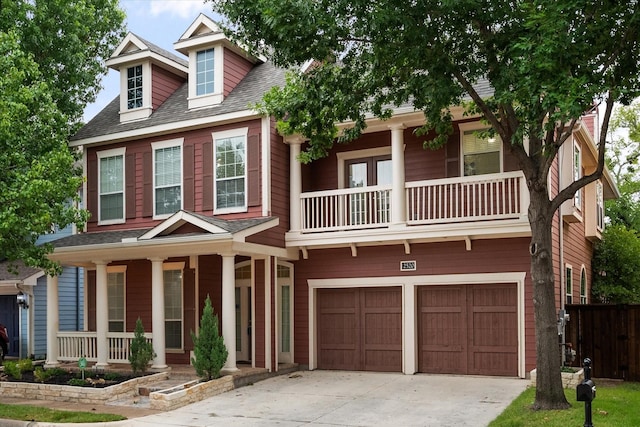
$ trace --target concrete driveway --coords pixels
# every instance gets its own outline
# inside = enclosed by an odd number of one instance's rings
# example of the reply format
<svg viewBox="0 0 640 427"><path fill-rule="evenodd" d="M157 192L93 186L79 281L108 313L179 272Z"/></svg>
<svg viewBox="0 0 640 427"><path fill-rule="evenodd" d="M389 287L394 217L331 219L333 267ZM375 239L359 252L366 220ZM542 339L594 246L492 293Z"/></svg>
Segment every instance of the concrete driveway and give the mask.
<svg viewBox="0 0 640 427"><path fill-rule="evenodd" d="M420 374L410 376L401 374L330 371L300 371L287 376L276 377L192 404L170 412L109 424L125 426L336 426L486 426L517 396L527 387L530 381L510 378L434 375Z"/></svg>

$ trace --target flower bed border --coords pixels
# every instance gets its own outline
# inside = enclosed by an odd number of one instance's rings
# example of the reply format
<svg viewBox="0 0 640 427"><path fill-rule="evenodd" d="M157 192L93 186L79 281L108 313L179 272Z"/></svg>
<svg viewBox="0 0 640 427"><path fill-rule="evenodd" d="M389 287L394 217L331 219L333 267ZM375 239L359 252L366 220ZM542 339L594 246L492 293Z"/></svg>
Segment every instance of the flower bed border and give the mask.
<svg viewBox="0 0 640 427"><path fill-rule="evenodd" d="M154 374L148 375L131 379L121 383L102 388L80 387L76 386L49 384L40 384L20 382L8 382L4 381L0 382L0 393L3 397L7 397L38 400L47 400L65 402L102 405L113 401L131 397L138 395L138 387L160 381L165 380L169 378L169 372L162 372Z"/></svg>

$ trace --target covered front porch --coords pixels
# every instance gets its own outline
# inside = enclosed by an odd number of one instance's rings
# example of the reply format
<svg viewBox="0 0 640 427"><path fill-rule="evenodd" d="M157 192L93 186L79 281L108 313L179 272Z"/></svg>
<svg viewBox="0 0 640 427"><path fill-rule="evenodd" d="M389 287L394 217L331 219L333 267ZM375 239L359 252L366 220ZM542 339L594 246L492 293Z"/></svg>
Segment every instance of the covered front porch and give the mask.
<svg viewBox="0 0 640 427"><path fill-rule="evenodd" d="M49 298L47 316L47 366L57 366L62 362L72 362L84 358L98 369L106 369L112 364L128 364L135 323L138 317L143 321L146 339L152 343L155 355L151 370L165 370L171 364L190 364L193 347L190 331L197 332L205 298L210 297L229 354L224 369L227 373L236 371L238 360L269 370L277 370L278 362L291 360L271 346L271 336L277 328L271 321L271 306L281 306L276 300L278 283L277 267L290 257L290 250L248 242L247 238L277 225L278 218L225 221L192 213L180 211L152 229L114 231L80 234L58 241L51 257L65 265L83 266L87 271L85 283L85 325L82 331L59 331L59 298ZM57 277L49 277L47 283L50 296L58 295Z"/></svg>

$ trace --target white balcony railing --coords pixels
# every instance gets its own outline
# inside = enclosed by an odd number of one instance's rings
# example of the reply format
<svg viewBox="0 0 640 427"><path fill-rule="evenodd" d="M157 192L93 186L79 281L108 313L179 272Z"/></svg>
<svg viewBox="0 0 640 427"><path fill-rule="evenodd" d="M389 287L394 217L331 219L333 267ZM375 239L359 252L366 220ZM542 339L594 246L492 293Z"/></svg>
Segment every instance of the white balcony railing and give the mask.
<svg viewBox="0 0 640 427"><path fill-rule="evenodd" d="M411 182L405 183L406 199L406 216L403 220L409 225L421 225L481 221L515 219L522 217L528 208L528 193L522 172L507 172L507 173ZM302 233L306 233L351 230L386 227L391 223L391 185L366 187L302 193L301 200Z"/></svg>
<svg viewBox="0 0 640 427"><path fill-rule="evenodd" d="M505 173L467 177L411 182L406 184L407 216L407 223L411 225L464 222L490 220L501 220L518 218L524 214L524 210L528 208L528 193L524 182L524 178L521 172L511 172Z"/></svg>
<svg viewBox="0 0 640 427"><path fill-rule="evenodd" d="M301 196L302 232L316 232L333 231L379 227L386 227L390 221L391 186L375 186L373 187L365 187L303 193Z"/></svg>
<svg viewBox="0 0 640 427"><path fill-rule="evenodd" d="M59 355L57 360L66 361L76 361L83 357L88 361L94 362L97 361L97 336L96 332L75 332L59 331L57 335ZM107 334L108 350L108 363L128 363L129 353L131 342L134 337L134 333L119 333L111 332ZM148 342L152 342L152 333L145 333L144 335Z"/></svg>

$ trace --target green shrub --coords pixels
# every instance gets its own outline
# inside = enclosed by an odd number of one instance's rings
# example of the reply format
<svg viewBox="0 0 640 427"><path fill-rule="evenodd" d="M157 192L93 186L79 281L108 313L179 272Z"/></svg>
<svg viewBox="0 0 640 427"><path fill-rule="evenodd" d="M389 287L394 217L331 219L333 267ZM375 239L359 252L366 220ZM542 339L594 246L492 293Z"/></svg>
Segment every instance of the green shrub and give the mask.
<svg viewBox="0 0 640 427"><path fill-rule="evenodd" d="M113 381L120 379L123 376L115 372L108 372L103 375L104 380Z"/></svg>
<svg viewBox="0 0 640 427"><path fill-rule="evenodd" d="M134 332L134 337L131 343L130 349L129 360L132 369L134 373L143 372L147 370L149 363L156 355L153 350L152 344L148 342L144 336L144 330L141 319L138 316Z"/></svg>
<svg viewBox="0 0 640 427"><path fill-rule="evenodd" d="M34 370L33 361L30 359L22 359L17 361L17 366L19 370L23 373L27 372L31 372Z"/></svg>
<svg viewBox="0 0 640 427"><path fill-rule="evenodd" d="M190 358L198 376L207 381L219 377L222 368L228 357L228 352L224 343L223 337L219 335L218 319L213 310L209 296L207 296L200 324L199 336L192 331L191 336L194 343L194 357Z"/></svg>
<svg viewBox="0 0 640 427"><path fill-rule="evenodd" d="M71 378L67 383L68 385L73 386L85 386L87 385L87 381L83 379L79 378Z"/></svg>
<svg viewBox="0 0 640 427"><path fill-rule="evenodd" d="M35 380L41 383L43 383L50 379L52 375L52 371L50 370L45 370L41 367L36 367L34 371L34 376Z"/></svg>
<svg viewBox="0 0 640 427"><path fill-rule="evenodd" d="M5 361L4 364L4 372L8 375L12 377L17 380L21 380L22 378L22 372L18 366L18 362L14 361Z"/></svg>

